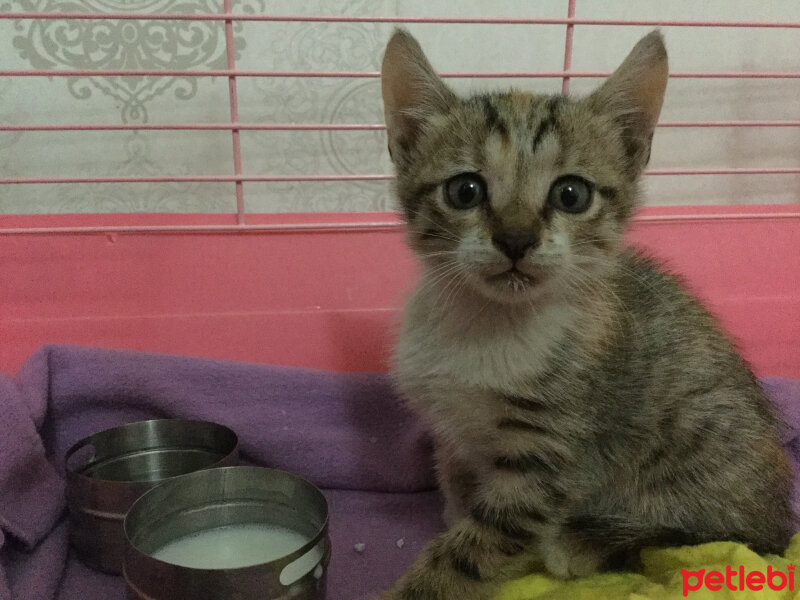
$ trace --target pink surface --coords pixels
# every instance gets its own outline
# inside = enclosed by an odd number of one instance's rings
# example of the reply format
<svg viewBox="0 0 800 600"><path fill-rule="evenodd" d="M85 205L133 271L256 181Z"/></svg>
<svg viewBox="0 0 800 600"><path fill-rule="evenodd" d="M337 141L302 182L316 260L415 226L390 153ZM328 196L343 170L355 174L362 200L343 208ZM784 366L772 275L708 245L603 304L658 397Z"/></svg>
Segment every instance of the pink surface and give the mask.
<svg viewBox="0 0 800 600"><path fill-rule="evenodd" d="M249 230L236 225L234 215L64 215L0 217L0 227L98 227L92 233L32 233L0 236L0 262L3 279L0 296L0 370L14 372L26 357L44 343L72 343L340 370L386 370L395 321L415 273L415 263L405 246L398 220L388 213L344 215L248 215ZM800 205L776 206L653 208L642 211L630 235L630 241L667 262L712 307L760 375L800 377ZM167 228L191 223L198 231L171 231ZM131 231L106 232L113 224Z"/></svg>

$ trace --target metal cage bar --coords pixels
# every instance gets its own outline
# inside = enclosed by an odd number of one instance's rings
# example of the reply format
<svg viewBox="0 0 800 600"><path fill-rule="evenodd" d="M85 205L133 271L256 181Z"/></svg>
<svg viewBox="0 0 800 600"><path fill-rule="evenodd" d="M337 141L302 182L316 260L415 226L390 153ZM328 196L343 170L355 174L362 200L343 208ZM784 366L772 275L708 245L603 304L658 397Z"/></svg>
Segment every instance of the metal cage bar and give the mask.
<svg viewBox="0 0 800 600"><path fill-rule="evenodd" d="M242 161L240 137L240 129L233 126L231 130L232 136L233 164L236 177L235 184L235 191L237 211L237 223L242 226L245 221L245 215L244 192L242 176ZM228 70L235 71L235 52L233 32L233 23L232 19L225 19L225 35L226 57ZM230 110L230 119L232 124L237 123L239 119L236 75L230 75L228 79ZM230 14L232 10L232 0L224 0L223 8L226 14Z"/></svg>
<svg viewBox="0 0 800 600"><path fill-rule="evenodd" d="M606 26L658 26L748 28L800 28L800 21L756 21L710 20L638 19L596 19L571 17L563 18L518 18L496 17L411 17L389 16L299 15L269 15L237 14L229 12L213 14L161 13L156 14L140 13L63 12L59 13L35 12L10 12L0 14L0 19L14 20L31 19L57 20L61 19L88 20L100 19L111 20L163 20L208 21L223 20L234 21L360 23L463 24L513 25L583 25Z"/></svg>
<svg viewBox="0 0 800 600"><path fill-rule="evenodd" d="M378 78L380 73L371 71L288 71L236 69L233 27L236 22L398 23L403 24L564 25L565 29L563 71L488 72L444 72L441 76L451 78L545 78L562 79L562 93L568 93L572 78L599 78L608 76L609 72L572 70L574 26L650 26L799 29L800 22L708 20L638 19L593 19L576 17L576 0L567 0L566 18L336 16L332 15L258 15L233 13L233 0L224 0L221 12L217 14L72 12L68 13L10 12L0 14L2 20L148 20L215 21L224 24L227 68L203 70L147 69L0 69L0 77L56 77L131 76L224 77L228 80L230 123L195 123L191 122L128 124L77 123L0 125L0 132L176 130L181 131L230 131L234 174L206 174L115 177L0 177L0 185L109 183L233 182L235 186L236 206L235 225L94 226L59 228L35 227L0 228L0 234L58 231L73 233L103 231L210 231L273 230L315 228L381 228L398 226L394 220L362 220L315 224L246 224L244 182L328 182L383 181L391 179L391 175L378 173L349 175L248 175L243 173L240 131L377 131L386 128L380 123L241 123L238 112L237 77L284 78ZM645 173L651 176L780 175L800 175L800 168L763 168L651 169ZM665 128L800 128L800 120L699 120L695 121L669 121L658 124ZM678 79L800 79L800 71L682 71L670 73L670 77ZM792 210L785 215L797 216Z"/></svg>

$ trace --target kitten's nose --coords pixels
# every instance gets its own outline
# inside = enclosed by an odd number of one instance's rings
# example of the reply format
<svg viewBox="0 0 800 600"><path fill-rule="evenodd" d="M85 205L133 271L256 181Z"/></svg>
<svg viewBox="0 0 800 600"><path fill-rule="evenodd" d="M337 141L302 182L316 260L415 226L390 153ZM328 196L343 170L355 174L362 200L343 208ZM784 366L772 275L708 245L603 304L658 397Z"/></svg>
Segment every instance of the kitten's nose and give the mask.
<svg viewBox="0 0 800 600"><path fill-rule="evenodd" d="M494 245L513 261L521 259L529 248L536 247L539 243L539 238L534 232L523 230L504 230L495 234L492 238Z"/></svg>

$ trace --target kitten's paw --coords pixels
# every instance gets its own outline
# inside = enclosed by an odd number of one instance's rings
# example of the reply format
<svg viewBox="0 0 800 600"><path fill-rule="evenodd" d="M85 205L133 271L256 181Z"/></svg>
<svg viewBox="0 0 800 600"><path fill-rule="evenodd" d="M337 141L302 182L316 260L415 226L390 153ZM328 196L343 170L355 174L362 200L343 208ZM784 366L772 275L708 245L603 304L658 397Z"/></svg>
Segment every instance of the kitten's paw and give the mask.
<svg viewBox="0 0 800 600"><path fill-rule="evenodd" d="M587 576L598 571L602 563L602 556L593 550L562 537L557 539L551 539L547 541L543 541L540 547L545 566L548 572L557 577L564 579Z"/></svg>

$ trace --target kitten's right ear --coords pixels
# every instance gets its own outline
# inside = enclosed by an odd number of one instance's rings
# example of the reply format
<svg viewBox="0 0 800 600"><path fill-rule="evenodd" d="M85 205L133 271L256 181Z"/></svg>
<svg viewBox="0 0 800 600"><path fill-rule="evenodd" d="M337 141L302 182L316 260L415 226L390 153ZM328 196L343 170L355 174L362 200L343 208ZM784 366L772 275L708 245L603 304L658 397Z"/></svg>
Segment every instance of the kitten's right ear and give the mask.
<svg viewBox="0 0 800 600"><path fill-rule="evenodd" d="M388 43L382 63L381 80L382 92L390 155L395 163L402 158L415 143L426 119L438 112L444 112L456 99L455 95L435 72L425 56L417 41L405 30L397 29Z"/></svg>

